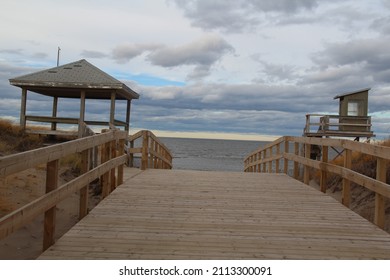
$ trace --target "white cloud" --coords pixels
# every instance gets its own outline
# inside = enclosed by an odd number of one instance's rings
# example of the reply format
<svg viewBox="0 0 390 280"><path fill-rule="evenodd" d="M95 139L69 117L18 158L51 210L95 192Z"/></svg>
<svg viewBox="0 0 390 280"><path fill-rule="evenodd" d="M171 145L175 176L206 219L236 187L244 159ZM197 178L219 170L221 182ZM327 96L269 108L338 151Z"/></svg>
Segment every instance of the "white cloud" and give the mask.
<svg viewBox="0 0 390 280"><path fill-rule="evenodd" d="M292 0L259 1L251 0L203 1L199 0L183 1L154 1L152 10L147 1L92 1L58 1L38 0L34 2L26 0L15 1L3 0L0 12L3 24L0 28L2 43L0 50L0 99L1 115L19 117L20 89L9 85L8 79L31 72L55 66L57 47L61 47L60 64L86 58L97 67L122 80L141 94L140 99L133 102L131 120L139 127L172 131L211 131L245 133L284 134L301 135L306 112L338 112L338 103L332 99L336 94L371 86L369 110L375 116L374 131L382 135L386 133L390 95L390 49L388 1L376 0L371 1L357 0L336 1ZM32 93L29 97L29 110L47 115L51 113L51 102ZM87 102L87 117L94 118L105 114L110 106L97 102ZM77 107L69 100L60 100L59 107L61 114L77 114Z"/></svg>

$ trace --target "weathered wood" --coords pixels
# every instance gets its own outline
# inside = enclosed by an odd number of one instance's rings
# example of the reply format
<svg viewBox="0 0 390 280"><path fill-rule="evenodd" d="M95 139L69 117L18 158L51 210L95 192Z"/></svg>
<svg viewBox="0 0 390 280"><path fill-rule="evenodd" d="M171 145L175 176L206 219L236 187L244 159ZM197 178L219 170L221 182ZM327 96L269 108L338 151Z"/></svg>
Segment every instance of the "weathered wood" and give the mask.
<svg viewBox="0 0 390 280"><path fill-rule="evenodd" d="M326 171L321 169L320 182L320 188L321 192L326 193L327 187L327 173ZM328 146L322 146L322 159L321 159L324 164L328 163Z"/></svg>
<svg viewBox="0 0 390 280"><path fill-rule="evenodd" d="M122 184L123 183L124 173L124 164L122 164L118 166L118 171L117 184L118 186ZM120 139L118 145L118 149L119 149L117 154L116 157L118 156L122 156L124 153L125 141L124 139Z"/></svg>
<svg viewBox="0 0 390 280"><path fill-rule="evenodd" d="M114 122L115 118L115 107L116 93L114 90L111 94L110 112L110 128L115 126Z"/></svg>
<svg viewBox="0 0 390 280"><path fill-rule="evenodd" d="M52 113L52 117L55 118L57 117L58 99L58 97L53 97L53 102ZM51 124L51 130L54 131L57 129L57 123L53 122Z"/></svg>
<svg viewBox="0 0 390 280"><path fill-rule="evenodd" d="M310 181L310 167L308 165L304 165L304 183L308 185ZM313 146L309 144L305 144L305 154L304 154L306 159L310 159L311 150L311 146Z"/></svg>
<svg viewBox="0 0 390 280"><path fill-rule="evenodd" d="M52 245L53 245L55 241L54 239L56 220L55 222L56 216L56 205L45 211L44 218L43 246L43 252ZM58 181L59 161L55 160L47 163L46 174L46 193L50 193L58 188Z"/></svg>
<svg viewBox="0 0 390 280"><path fill-rule="evenodd" d="M344 177L342 183L342 204L348 207L350 206L351 194L351 188L350 181L349 179ZM349 169L351 169L352 161L352 151L347 149L347 150L344 151L344 168Z"/></svg>
<svg viewBox="0 0 390 280"><path fill-rule="evenodd" d="M27 94L27 89L23 88L22 89L21 105L20 122L20 126L23 132L25 130L26 126L26 112Z"/></svg>
<svg viewBox="0 0 390 280"><path fill-rule="evenodd" d="M83 126L85 119L85 105L86 93L83 89L80 94L80 113L79 111L80 116L78 122L78 137L81 138L83 137Z"/></svg>
<svg viewBox="0 0 390 280"><path fill-rule="evenodd" d="M124 155L113 159L104 163L54 190L44 195L20 208L8 214L0 219L0 239L7 236L39 215L56 205L64 199L76 192L94 180L114 167L126 162L128 156Z"/></svg>
<svg viewBox="0 0 390 280"><path fill-rule="evenodd" d="M376 192L375 199L375 210L374 223L379 227L383 229L385 226L385 202L384 198L381 194L377 193ZM386 182L387 164L385 159L379 158L377 160L377 164L376 179L381 182Z"/></svg>
<svg viewBox="0 0 390 280"><path fill-rule="evenodd" d="M26 120L30 121L43 122L55 123L72 124L77 124L79 123L79 119L77 118L59 117L55 117L51 116L52 117L46 116L35 116L27 115L26 118Z"/></svg>
<svg viewBox="0 0 390 280"><path fill-rule="evenodd" d="M270 163L278 160L273 153L267 154L267 150L272 151L272 147L278 146L281 140L285 140L285 146L287 142L294 142L295 150L295 155L285 151L282 159L294 162L294 178L298 179L298 164L304 165L304 177L303 181L308 184L310 180L309 175L310 168L315 168L321 172L320 187L322 192L326 192L326 177L328 173L338 174L343 180L342 203L348 207L351 199L351 181L376 193L375 216L375 222L379 227L384 228L385 214L385 198L390 198L390 185L386 183L386 163L390 158L390 148L388 147L363 143L342 139L326 139L310 137L296 137L286 136L281 138L261 149L258 149L252 153L244 160L245 164L245 170L253 170L255 164L266 162L271 166ZM369 177L352 170L351 171L352 152L356 152L366 154L377 158L377 178L375 179ZM343 167L332 164L328 162L328 146L341 148L345 150L344 163ZM321 145L323 149L322 160L321 162L309 158L309 150L312 145ZM253 162L253 156L257 153L264 153L265 156L258 162ZM305 145L305 157L299 156L298 151L299 144ZM264 169L257 172L265 172Z"/></svg>
<svg viewBox="0 0 390 280"><path fill-rule="evenodd" d="M308 114L306 117L306 125L304 129L304 135L308 137L329 136L336 136L343 137L341 136L352 137L371 137L375 136L373 132L369 130L372 128L371 121L371 117L367 116L358 116L330 115ZM320 122L314 122L310 121L311 116L312 117L320 118ZM334 119L334 122L330 122L330 119ZM311 131L314 126L315 131L313 132Z"/></svg>
<svg viewBox="0 0 390 280"><path fill-rule="evenodd" d="M293 167L294 165L293 170L294 178L298 180L299 178L299 166L298 162L294 160L293 163L294 161ZM294 143L294 153L297 158L299 155L299 143Z"/></svg>
<svg viewBox="0 0 390 280"><path fill-rule="evenodd" d="M5 176L42 164L61 158L69 154L75 153L79 153L87 149L98 146L114 139L125 139L127 136L126 132L114 130L108 132L72 141L37 149L3 157L0 158L0 176Z"/></svg>
<svg viewBox="0 0 390 280"><path fill-rule="evenodd" d="M141 166L141 170L146 170L148 167L148 162L149 144L149 135L147 131L143 131L142 146L142 151Z"/></svg>
<svg viewBox="0 0 390 280"><path fill-rule="evenodd" d="M116 187L116 169L114 168L110 170L110 192L112 192ZM117 152L116 141L113 141L109 143L110 145L110 155L109 159L115 158L117 156Z"/></svg>
<svg viewBox="0 0 390 280"><path fill-rule="evenodd" d="M286 174L288 174L288 160L285 158L283 158L284 162L284 167L283 172ZM290 142L286 141L284 143L284 153L289 153L289 143Z"/></svg>
<svg viewBox="0 0 390 280"><path fill-rule="evenodd" d="M101 195L102 199L103 199L109 195L110 191L110 172L108 169L108 171L101 175L101 179L102 193ZM110 160L110 150L111 152L110 145L111 147L110 142L108 142L102 145L101 158L101 163L104 163Z"/></svg>
<svg viewBox="0 0 390 280"><path fill-rule="evenodd" d="M131 100L127 100L126 115L126 126L125 130L128 132L129 132L130 126L130 116L131 104Z"/></svg>
<svg viewBox="0 0 390 280"><path fill-rule="evenodd" d="M88 190L88 185L87 185L80 189L79 214L79 218L80 220L85 217L88 213L88 197L89 199ZM89 169L89 154L91 150L86 150L81 153L81 174L85 174Z"/></svg>
<svg viewBox="0 0 390 280"><path fill-rule="evenodd" d="M124 185L118 188L101 204L94 208L89 215L69 231L53 246L41 255L39 259L390 259L390 236L363 218L344 207L335 200L283 174L261 174L230 172L212 172L173 170L146 170L127 180Z"/></svg>

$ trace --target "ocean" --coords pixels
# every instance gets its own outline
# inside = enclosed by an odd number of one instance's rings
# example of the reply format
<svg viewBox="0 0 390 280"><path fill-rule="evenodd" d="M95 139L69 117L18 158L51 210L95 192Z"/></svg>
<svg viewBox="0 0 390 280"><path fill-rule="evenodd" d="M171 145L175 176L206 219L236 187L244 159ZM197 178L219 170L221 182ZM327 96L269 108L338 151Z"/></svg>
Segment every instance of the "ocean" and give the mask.
<svg viewBox="0 0 390 280"><path fill-rule="evenodd" d="M244 171L244 160L246 156L256 149L269 143L264 141L252 141L230 140L208 139L173 138L161 137L160 139L170 150L173 155L173 169L197 170L208 171Z"/></svg>

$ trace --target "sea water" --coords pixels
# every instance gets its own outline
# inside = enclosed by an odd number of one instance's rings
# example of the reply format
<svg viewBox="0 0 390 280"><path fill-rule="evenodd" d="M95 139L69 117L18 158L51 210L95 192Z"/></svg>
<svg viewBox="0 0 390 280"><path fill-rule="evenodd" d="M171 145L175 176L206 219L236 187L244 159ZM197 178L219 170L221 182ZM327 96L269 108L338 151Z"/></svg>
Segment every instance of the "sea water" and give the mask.
<svg viewBox="0 0 390 280"><path fill-rule="evenodd" d="M173 155L173 169L199 170L212 171L244 171L244 161L245 157L258 148L265 145L270 142L258 141L224 140L214 139L201 139L179 138L174 138L160 137L161 141L167 146Z"/></svg>

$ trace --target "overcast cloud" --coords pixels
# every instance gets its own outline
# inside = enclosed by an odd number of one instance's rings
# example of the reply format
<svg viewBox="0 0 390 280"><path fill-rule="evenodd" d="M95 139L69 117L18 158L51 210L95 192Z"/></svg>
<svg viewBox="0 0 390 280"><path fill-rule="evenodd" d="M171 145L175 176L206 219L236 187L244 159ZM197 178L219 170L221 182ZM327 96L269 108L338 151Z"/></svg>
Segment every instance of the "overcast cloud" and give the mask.
<svg viewBox="0 0 390 280"><path fill-rule="evenodd" d="M301 135L305 124L305 113L323 113L338 114L338 101L332 98L338 94L370 87L369 107L374 132L381 138L390 136L390 2L385 0L349 0L345 1L327 0L230 0L220 1L198 0L169 0L153 1L153 9L147 1L95 1L3 0L0 15L2 22L0 30L0 117L18 120L20 110L20 89L9 85L9 78L56 66L57 47L61 48L60 63L64 64L84 58L104 71L124 82L142 96L132 104L131 124L134 129L142 129L189 132L198 132L207 137L208 132L236 133L244 137L250 134L273 135ZM27 111L31 114L51 115L52 99L32 93L28 97ZM101 101L88 101L86 117L92 119L108 118L109 104ZM74 100L59 100L59 116L78 116L78 102ZM117 102L117 119L124 119L125 102Z"/></svg>

